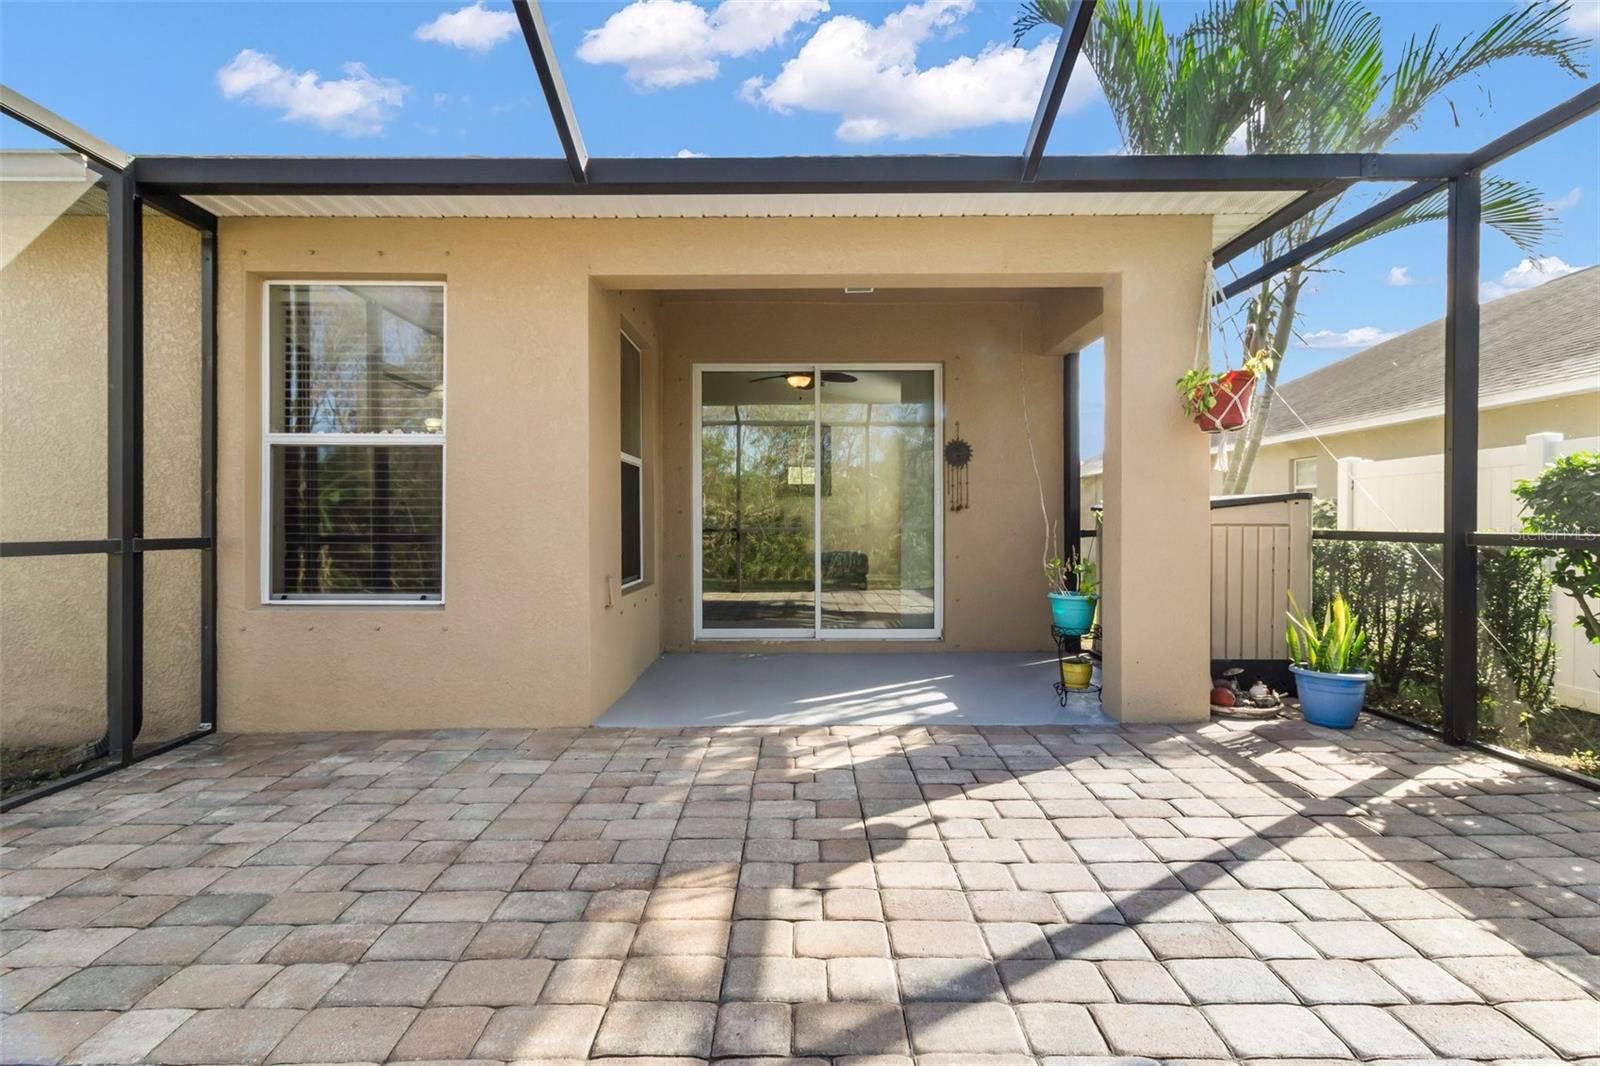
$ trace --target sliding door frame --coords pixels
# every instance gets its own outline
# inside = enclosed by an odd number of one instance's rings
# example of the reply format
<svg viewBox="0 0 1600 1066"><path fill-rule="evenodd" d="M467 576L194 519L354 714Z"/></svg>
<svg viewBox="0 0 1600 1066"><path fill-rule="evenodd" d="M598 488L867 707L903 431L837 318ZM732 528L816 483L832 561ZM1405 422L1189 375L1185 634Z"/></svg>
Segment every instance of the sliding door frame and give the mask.
<svg viewBox="0 0 1600 1066"><path fill-rule="evenodd" d="M695 363L691 365L693 418L691 471L693 504L691 511L692 581L691 618L694 641L942 641L944 616L944 516L943 480L939 467L945 420L942 364L913 362L838 363L784 363ZM931 372L933 376L933 481L934 623L931 629L832 629L823 627L821 465L821 405L822 373L826 371ZM813 482L813 623L811 627L776 629L744 628L707 628L704 623L702 439L703 435L703 376L707 373L772 373L795 369L810 369L818 382L811 391L811 442L818 473Z"/></svg>

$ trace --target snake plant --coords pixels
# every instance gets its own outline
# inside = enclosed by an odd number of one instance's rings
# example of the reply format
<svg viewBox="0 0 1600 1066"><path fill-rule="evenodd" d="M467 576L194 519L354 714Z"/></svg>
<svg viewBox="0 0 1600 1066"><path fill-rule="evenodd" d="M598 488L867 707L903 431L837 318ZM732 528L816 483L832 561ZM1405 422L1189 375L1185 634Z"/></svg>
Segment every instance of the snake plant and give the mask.
<svg viewBox="0 0 1600 1066"><path fill-rule="evenodd" d="M1335 674L1364 671L1366 637L1342 593L1336 592L1331 603L1327 606L1320 624L1312 617L1302 613L1291 591L1289 598L1288 624L1286 638L1292 662L1308 670Z"/></svg>

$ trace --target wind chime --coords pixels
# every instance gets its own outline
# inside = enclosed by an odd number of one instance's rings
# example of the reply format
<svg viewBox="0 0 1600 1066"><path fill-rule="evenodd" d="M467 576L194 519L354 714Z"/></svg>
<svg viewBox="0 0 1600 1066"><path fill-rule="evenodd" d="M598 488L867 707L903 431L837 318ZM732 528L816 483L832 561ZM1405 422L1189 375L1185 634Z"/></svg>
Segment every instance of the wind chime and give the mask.
<svg viewBox="0 0 1600 1066"><path fill-rule="evenodd" d="M946 468L945 497L949 510L954 513L968 508L968 468L973 455L973 448L967 441L960 437L959 422L955 422L956 435L946 442L944 449Z"/></svg>

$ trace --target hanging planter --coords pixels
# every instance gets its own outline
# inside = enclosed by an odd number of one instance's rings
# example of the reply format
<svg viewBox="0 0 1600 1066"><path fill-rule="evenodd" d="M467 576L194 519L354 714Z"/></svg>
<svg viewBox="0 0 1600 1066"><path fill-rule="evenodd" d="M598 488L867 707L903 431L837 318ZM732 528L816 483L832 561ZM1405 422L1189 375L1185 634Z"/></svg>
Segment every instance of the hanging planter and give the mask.
<svg viewBox="0 0 1600 1066"><path fill-rule="evenodd" d="M1191 415L1197 426L1206 432L1223 432L1242 428L1248 423L1256 380L1255 375L1241 371L1227 371L1210 382L1191 391L1190 401L1197 411Z"/></svg>
<svg viewBox="0 0 1600 1066"><path fill-rule="evenodd" d="M1198 369L1187 372L1176 382L1185 413L1206 433L1219 433L1240 429L1247 425L1251 416L1251 406L1258 377L1269 372L1276 360L1270 349L1262 349L1247 359L1242 369L1216 372Z"/></svg>

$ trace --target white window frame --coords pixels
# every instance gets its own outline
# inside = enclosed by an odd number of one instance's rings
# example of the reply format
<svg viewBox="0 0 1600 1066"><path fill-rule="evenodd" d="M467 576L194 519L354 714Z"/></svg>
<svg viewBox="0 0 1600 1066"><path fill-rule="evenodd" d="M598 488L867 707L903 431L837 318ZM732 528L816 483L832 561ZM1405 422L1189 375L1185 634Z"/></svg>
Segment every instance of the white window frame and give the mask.
<svg viewBox="0 0 1600 1066"><path fill-rule="evenodd" d="M1318 485L1317 456L1291 458L1291 490L1296 492L1307 491L1315 493ZM1311 474L1311 484L1307 487L1302 487L1299 472L1302 464L1310 464Z"/></svg>
<svg viewBox="0 0 1600 1066"><path fill-rule="evenodd" d="M447 584L448 419L449 397L448 374L448 284L441 280L396 280L380 278L276 278L261 281L261 332L260 353L261 373L260 526L260 593L262 606L282 607L376 606L435 609L446 604ZM407 596L345 596L333 594L302 595L290 598L272 596L273 525L272 460L274 446L312 444L332 445L371 445L439 447L441 468L440 535L440 592L436 598L420 599ZM284 433L271 431L273 386L272 353L270 348L271 290L274 285L421 287L438 288L441 293L441 382L443 390L439 433Z"/></svg>
<svg viewBox="0 0 1600 1066"><path fill-rule="evenodd" d="M696 363L691 366L693 417L691 470L693 501L691 511L692 581L690 605L693 639L698 642L732 641L877 642L914 641L943 641L944 607L944 505L942 464L945 418L942 363L888 361L868 363ZM813 626L793 629L734 629L705 627L703 608L703 507L702 464L703 419L702 385L705 372L770 372L809 368L819 382L824 371L931 371L933 376L934 440L936 459L934 466L934 615L932 629L874 629L852 630L822 626L822 539L820 535L822 477L813 478L814 599ZM820 389L813 390L811 427L814 454L820 469Z"/></svg>
<svg viewBox="0 0 1600 1066"><path fill-rule="evenodd" d="M619 449L620 461L633 466L639 471L638 488L639 540L639 577L631 581L623 580L623 574L618 574L621 591L626 592L645 585L649 576L649 568L647 564L647 542L645 536L647 525L645 506L646 497L644 451L645 438L644 427L644 348L624 329L619 331L620 337L633 347L639 358L638 402L640 455L634 455ZM619 483L619 505L621 501L621 487ZM619 570L620 566L620 547L619 543ZM619 430L621 412L619 408Z"/></svg>

